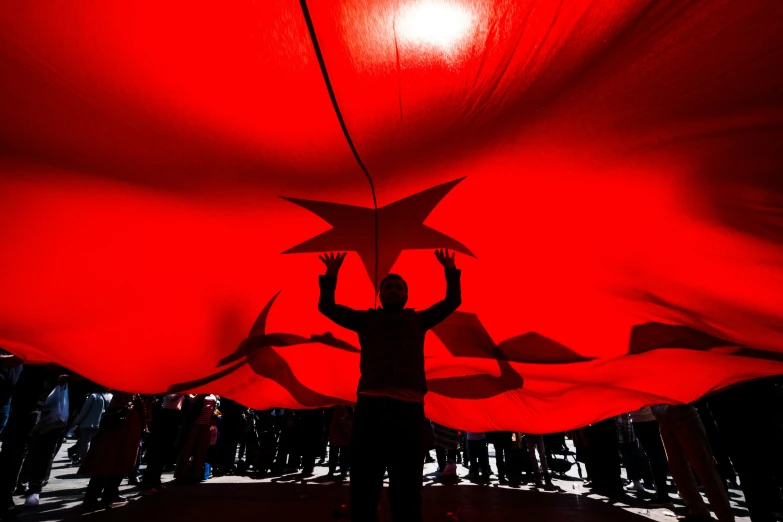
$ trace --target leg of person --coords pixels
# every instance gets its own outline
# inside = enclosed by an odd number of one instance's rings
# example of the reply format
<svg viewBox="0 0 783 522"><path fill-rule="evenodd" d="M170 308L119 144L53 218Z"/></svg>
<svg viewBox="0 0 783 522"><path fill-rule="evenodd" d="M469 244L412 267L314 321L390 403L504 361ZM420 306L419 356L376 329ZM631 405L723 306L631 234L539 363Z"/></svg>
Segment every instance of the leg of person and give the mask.
<svg viewBox="0 0 783 522"><path fill-rule="evenodd" d="M288 437L284 430L280 435L279 440L277 446L277 454L274 463L274 471L277 473L283 473L286 467L288 455Z"/></svg>
<svg viewBox="0 0 783 522"><path fill-rule="evenodd" d="M436 446L435 449L436 455L436 459L438 466L438 471L441 472L445 469L446 461L446 450L440 446Z"/></svg>
<svg viewBox="0 0 783 522"><path fill-rule="evenodd" d="M204 424L202 425L197 425L196 436L196 440L194 445L193 458L190 470L190 478L197 480L204 480L204 469L205 459L210 446L210 440L211 436L209 424Z"/></svg>
<svg viewBox="0 0 783 522"><path fill-rule="evenodd" d="M174 477L177 479L185 480L191 477L191 458L198 436L198 425L193 424L187 431L181 447L177 461Z"/></svg>
<svg viewBox="0 0 783 522"><path fill-rule="evenodd" d="M535 452L536 446L536 437L533 435L527 434L525 438L526 438L526 442L528 455L532 471L535 478L536 482L539 482L541 475L539 465L536 456Z"/></svg>
<svg viewBox="0 0 783 522"><path fill-rule="evenodd" d="M536 446L538 453L541 467L544 477L548 479L549 474L548 461L545 448L543 436L538 435L535 440Z"/></svg>
<svg viewBox="0 0 783 522"><path fill-rule="evenodd" d="M81 446L81 429L79 429L79 436L76 441L71 447L67 449L67 453L70 460L75 462L76 456L78 453Z"/></svg>
<svg viewBox="0 0 783 522"><path fill-rule="evenodd" d="M679 442L683 452L705 488L711 507L720 522L731 522L735 520L723 481L717 469L704 427L700 418L698 416L676 428Z"/></svg>
<svg viewBox="0 0 783 522"><path fill-rule="evenodd" d="M506 464L504 458L504 448L502 444L496 442L493 445L495 455L498 479L504 482L506 474Z"/></svg>
<svg viewBox="0 0 783 522"><path fill-rule="evenodd" d="M484 442L481 447L480 460L480 469L482 474L488 479L492 475L492 471L489 462L488 447L488 443Z"/></svg>
<svg viewBox="0 0 783 522"><path fill-rule="evenodd" d="M314 448L307 448L304 453L302 459L302 474L305 476L312 475L314 471L315 464L317 455L315 454L320 451L318 447Z"/></svg>
<svg viewBox="0 0 783 522"><path fill-rule="evenodd" d="M667 487L667 482L669 471L666 454L661 439L659 427L657 421L648 421L644 422L634 423L634 430L648 459L651 470L656 491L656 500L660 502L669 502L670 498Z"/></svg>
<svg viewBox="0 0 783 522"><path fill-rule="evenodd" d="M237 449L239 442L239 423L234 419L230 419L225 428L221 430L217 443L219 451L218 462L221 473L225 474L233 472L236 466L236 459Z"/></svg>
<svg viewBox="0 0 783 522"><path fill-rule="evenodd" d="M178 438L180 431L180 425L181 411L173 410L165 410L161 412L160 427L162 436L161 447L161 470L165 469L167 465L171 464L176 459L178 452L176 451L177 447Z"/></svg>
<svg viewBox="0 0 783 522"><path fill-rule="evenodd" d="M469 474L475 476L478 472L478 460L479 454L478 441L468 440L467 443L468 448L469 470Z"/></svg>
<svg viewBox="0 0 783 522"><path fill-rule="evenodd" d="M239 441L238 458L240 460L244 460L245 456L247 442L246 437L244 437Z"/></svg>
<svg viewBox="0 0 783 522"><path fill-rule="evenodd" d="M622 459L622 463L625 468L628 479L633 482L639 481L640 477L637 472L638 470L634 467L634 463L632 461L633 457L631 453L632 449L632 444L627 442L619 444L619 447Z"/></svg>
<svg viewBox="0 0 783 522"><path fill-rule="evenodd" d="M61 436L57 439L54 451L53 452L53 459L60 451L63 443L65 439L65 435L70 428L70 424L68 424L60 430Z"/></svg>
<svg viewBox="0 0 783 522"><path fill-rule="evenodd" d="M144 451L144 440L143 437L140 441L135 463L134 469L128 476L129 480L129 484L133 484L135 485L139 484L138 478L140 474L141 458Z"/></svg>
<svg viewBox="0 0 783 522"><path fill-rule="evenodd" d="M357 402L350 451L351 464L350 501L351 521L356 522L376 522L378 504L383 487L383 481L386 465L387 452L384 450L386 441L392 438L387 432L397 431L397 427L384 425L383 418L385 412L381 410L377 398L360 395Z"/></svg>
<svg viewBox="0 0 783 522"><path fill-rule="evenodd" d="M350 450L348 446L338 446L339 450L340 472L343 477L346 477L349 471L350 465Z"/></svg>
<svg viewBox="0 0 783 522"><path fill-rule="evenodd" d="M147 445L148 447L146 455L146 467L143 473L142 482L143 486L149 488L155 488L160 485L163 466L164 454L163 445L162 422L158 422L149 436Z"/></svg>
<svg viewBox="0 0 783 522"><path fill-rule="evenodd" d="M652 476L648 460L642 449L638 437L636 441L632 443L631 452L631 460L635 475L638 476L638 480L650 486L654 482Z"/></svg>
<svg viewBox="0 0 783 522"><path fill-rule="evenodd" d="M328 473L330 477L334 474L337 468L339 455L339 451L338 447L333 444L330 444L329 451L329 469Z"/></svg>
<svg viewBox="0 0 783 522"><path fill-rule="evenodd" d="M79 448L77 452L73 458L78 461L82 461L86 457L91 441L98 430L97 428L80 428L80 433L81 431Z"/></svg>
<svg viewBox="0 0 783 522"><path fill-rule="evenodd" d="M447 464L450 463L456 463L458 455L458 450L456 449L451 449L446 451L446 456Z"/></svg>
<svg viewBox="0 0 783 522"><path fill-rule="evenodd" d="M676 431L662 425L660 428L660 434L674 482L682 499L688 508L691 515L700 516L709 516L709 511L702 498L699 492L696 481L681 445L678 437Z"/></svg>
<svg viewBox="0 0 783 522"><path fill-rule="evenodd" d="M324 418L321 431L320 453L319 458L319 464L323 464L327 458L327 449L330 443L329 438L329 433L330 419L327 423L327 418Z"/></svg>
<svg viewBox="0 0 783 522"><path fill-rule="evenodd" d="M655 483L650 462L648 457L642 447L641 441L637 434L637 456L643 483L647 489L655 489Z"/></svg>
<svg viewBox="0 0 783 522"><path fill-rule="evenodd" d="M112 477L108 477L104 479L104 488L101 500L104 502L113 502L122 501L126 500L119 495L119 487L124 476L114 476Z"/></svg>
<svg viewBox="0 0 783 522"><path fill-rule="evenodd" d="M17 491L21 490L24 484L25 494L29 495L33 493L40 493L40 490L36 491L31 491L30 486L31 476L34 480L38 474L38 470L41 466L42 441L43 435L39 433L33 432L30 436L27 443L27 450L17 484Z"/></svg>
<svg viewBox="0 0 783 522"><path fill-rule="evenodd" d="M518 477L519 465L517 461L516 449L510 446L506 451L505 459L506 465L506 476L507 480L513 483L518 482Z"/></svg>
<svg viewBox="0 0 783 522"><path fill-rule="evenodd" d="M34 504L37 503L37 496L48 482L54 457L58 441L62 438L63 428L56 428L42 434L37 434L33 438L35 441L35 451L27 456L33 460L30 463L30 479L28 493L28 500L31 495L36 495Z"/></svg>
<svg viewBox="0 0 783 522"><path fill-rule="evenodd" d="M84 501L85 504L94 504L98 502L100 497L103 493L105 486L105 477L91 477L87 487L85 496Z"/></svg>
<svg viewBox="0 0 783 522"><path fill-rule="evenodd" d="M25 459L27 444L32 430L40 417L40 411L27 412L12 410L2 437L3 443L0 449L0 515L14 506L12 497Z"/></svg>
<svg viewBox="0 0 783 522"><path fill-rule="evenodd" d="M714 419L711 413L706 399L701 399L696 403L699 416L705 432L714 460L717 465L717 470L724 484L724 488L728 488L729 484L736 481L736 477L735 470L730 460L726 446L725 438L721 436Z"/></svg>
<svg viewBox="0 0 783 522"><path fill-rule="evenodd" d="M389 496L392 518L393 522L422 522L422 502L421 495L423 475L423 463L421 456L424 450L421 427L424 421L423 403L406 403L399 401L393 401L391 408L391 423L388 430L396 430L397 443L392 445L392 449L388 465L389 475Z"/></svg>

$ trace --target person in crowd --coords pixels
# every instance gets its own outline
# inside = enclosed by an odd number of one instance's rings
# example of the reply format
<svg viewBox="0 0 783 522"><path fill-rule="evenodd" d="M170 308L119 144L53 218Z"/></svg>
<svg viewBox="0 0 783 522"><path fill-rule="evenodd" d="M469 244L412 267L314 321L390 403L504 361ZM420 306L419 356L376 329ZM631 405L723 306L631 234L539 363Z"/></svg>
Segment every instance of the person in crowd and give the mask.
<svg viewBox="0 0 783 522"><path fill-rule="evenodd" d="M41 412L41 416L32 431L28 443L28 449L24 465L29 483L26 493L25 506L37 506L39 502L39 496L49 479L54 458L65 431L67 421L60 419L53 410L57 409L59 401L55 399L55 404L50 404L50 399L47 399ZM65 404L69 403L67 398L68 392L67 379L60 378L50 393L51 397L58 397L55 392L64 395ZM65 417L70 413L66 410Z"/></svg>
<svg viewBox="0 0 783 522"><path fill-rule="evenodd" d="M741 489L744 494L751 522L772 522L781 518L780 514L783 510L783 500L780 495L783 482L783 444L783 412L780 408L782 402L777 390L775 380L767 378L743 383L726 389L707 398L707 402L729 456L739 476Z"/></svg>
<svg viewBox="0 0 783 522"><path fill-rule="evenodd" d="M135 467L142 433L149 421L149 412L141 396L126 392L115 392L102 418L100 428L93 438L92 442L79 470L79 474L91 476L84 499L84 507L96 507L101 504L106 505L127 501L119 493L119 487L123 478L132 473Z"/></svg>
<svg viewBox="0 0 783 522"><path fill-rule="evenodd" d="M511 443L508 452L507 466L508 484L515 487L527 482L526 476L532 473L532 468L527 450L526 438L522 432L511 432Z"/></svg>
<svg viewBox="0 0 783 522"><path fill-rule="evenodd" d="M255 474L259 476L264 476L269 472L273 470L275 466L275 456L278 449L278 435L279 431L275 421L277 420L272 414L274 410L266 410L262 411L253 411L251 418L252 424L249 436L247 442L247 465L252 466Z"/></svg>
<svg viewBox="0 0 783 522"><path fill-rule="evenodd" d="M661 436L674 482L689 511L690 521L711 520L709 511L700 494L691 468L693 468L704 486L711 506L719 522L733 522L735 518L729 502L728 496L716 467L703 425L695 407L689 404L683 405L657 405L650 408L659 422Z"/></svg>
<svg viewBox="0 0 783 522"><path fill-rule="evenodd" d="M327 460L327 454L329 446L329 435L332 417L332 408L324 408L323 422L321 429L321 440L319 456L317 464L322 466Z"/></svg>
<svg viewBox="0 0 783 522"><path fill-rule="evenodd" d="M511 449L512 436L511 432L500 431L502 432L488 432L486 435L488 444L492 444L495 452L496 465L498 469L498 480L500 484L506 484L508 479L508 465L510 449Z"/></svg>
<svg viewBox="0 0 783 522"><path fill-rule="evenodd" d="M337 405L332 408L331 421L329 428L329 466L328 477L333 478L337 469L338 461L340 468L340 477L343 481L347 478L350 467L350 439L353 428L353 407L342 405Z"/></svg>
<svg viewBox="0 0 783 522"><path fill-rule="evenodd" d="M278 449L274 469L277 474L290 473L295 473L299 470L300 460L297 437L298 435L297 427L298 417L297 412L291 409L277 409L275 416L276 425L279 433L279 438Z"/></svg>
<svg viewBox="0 0 783 522"><path fill-rule="evenodd" d="M11 390L11 406L8 421L2 435L2 446L0 450L0 519L12 516L19 512L13 501L13 496L26 455L28 442L31 433L39 421L45 406L46 399L54 387L67 381L68 377L60 366L50 364L26 365L22 367L17 381ZM0 359L0 363L8 368L22 365L21 360L12 356Z"/></svg>
<svg viewBox="0 0 783 522"><path fill-rule="evenodd" d="M627 476L632 485L633 490L641 494L646 495L646 490L641 479L646 478L650 483L651 477L648 465L646 471L643 466L644 462L638 440L635 434L629 413L625 413L614 417L617 433L618 443L623 465L626 469Z"/></svg>
<svg viewBox="0 0 783 522"><path fill-rule="evenodd" d="M242 426L238 442L238 454L237 471L240 475L246 471L247 461L245 460L246 456L247 446L253 426L253 419L254 413L252 409L243 409L242 416Z"/></svg>
<svg viewBox="0 0 783 522"><path fill-rule="evenodd" d="M297 425L298 434L299 448L302 459L302 471L300 479L304 479L312 476L314 472L314 468L316 459L320 453L320 447L323 436L321 432L323 421L323 409L308 409L299 411L299 421Z"/></svg>
<svg viewBox="0 0 783 522"><path fill-rule="evenodd" d="M0 435L1 435L7 423L11 409L11 403L12 391L18 380L23 368L21 359L0 348Z"/></svg>
<svg viewBox="0 0 783 522"><path fill-rule="evenodd" d="M466 433L465 431L459 431L460 442L459 443L459 448L457 452L457 464L462 464L466 469L469 465L469 452Z"/></svg>
<svg viewBox="0 0 783 522"><path fill-rule="evenodd" d="M584 447L585 461L590 486L595 493L612 498L622 498L626 496L622 483L620 464L621 464L617 434L614 418L609 418L585 427L584 433L586 440Z"/></svg>
<svg viewBox="0 0 783 522"><path fill-rule="evenodd" d="M174 478L181 482L198 482L204 480L204 467L206 455L210 445L210 425L213 413L217 405L217 397L211 393L204 395L188 395L187 399L193 405L191 417L185 421L185 429L183 441L178 458Z"/></svg>
<svg viewBox="0 0 783 522"><path fill-rule="evenodd" d="M736 473L730 458L725 438L719 430L707 402L707 397L703 397L693 403L697 410L705 430L709 444L712 450L716 463L718 471L727 490L730 488L739 489L736 477Z"/></svg>
<svg viewBox="0 0 783 522"><path fill-rule="evenodd" d="M542 488L546 490L555 490L556 488L551 481L548 464L544 440L542 435L536 435L526 434L527 449L529 458L533 472L535 484L537 488ZM536 457L536 450L538 451L538 455L540 462L540 467Z"/></svg>
<svg viewBox="0 0 783 522"><path fill-rule="evenodd" d="M452 429L432 421L432 428L438 466L438 471L442 477L456 477L457 473L456 461L460 439L458 430Z"/></svg>
<svg viewBox="0 0 783 522"><path fill-rule="evenodd" d="M217 445L215 448L216 460L213 472L215 476L230 475L236 471L236 458L239 442L245 426L244 413L244 408L236 402L226 398L221 398L220 410L222 414L220 422L220 434Z"/></svg>
<svg viewBox="0 0 783 522"><path fill-rule="evenodd" d="M467 432L467 438L469 449L469 476L474 480L478 480L489 481L491 474L491 469L489 463L488 451L485 432Z"/></svg>
<svg viewBox="0 0 783 522"><path fill-rule="evenodd" d="M157 405L157 400L154 396L146 395L139 395L140 400L144 402L145 411L147 412L150 417L144 428L140 439L139 448L135 465L133 470L127 477L127 481L128 485L139 486L142 484L140 477L141 472L140 470L143 459L144 460L147 449L146 442L149 435L149 431L148 427L151 420L151 413Z"/></svg>
<svg viewBox="0 0 783 522"><path fill-rule="evenodd" d="M425 417L422 422L420 430L420 446L422 453L423 464L431 463L435 463L436 459L431 456L431 451L435 446L431 422Z"/></svg>
<svg viewBox="0 0 783 522"><path fill-rule="evenodd" d="M220 460L217 444L222 430L223 413L220 409L221 405L221 399L217 396L217 404L210 418L209 425L209 443L204 461L202 480L207 480L214 476L214 469L216 465Z"/></svg>
<svg viewBox="0 0 783 522"><path fill-rule="evenodd" d="M652 475L655 489L655 496L648 503L650 508L665 507L672 507L673 500L668 493L667 480L669 469L665 451L661 438L658 423L649 406L630 413L634 432L647 458Z"/></svg>
<svg viewBox="0 0 783 522"><path fill-rule="evenodd" d="M421 495L423 468L421 434L424 418L423 400L427 390L424 368L424 339L426 332L447 318L461 304L460 271L456 268L454 256L444 249L434 253L444 269L447 285L445 299L422 311L405 308L408 296L407 283L397 274L388 274L380 283L381 308L359 311L335 303L335 291L338 274L346 253L319 256L326 266L326 274L319 279L320 295L318 310L338 325L358 333L361 348L358 393L353 432L350 512L354 521L377 521L377 506L382 489L385 469L389 470L392 517L397 522L421 522ZM378 452L379 445L389 451Z"/></svg>
<svg viewBox="0 0 783 522"><path fill-rule="evenodd" d="M184 398L183 394L165 394L153 412L148 442L147 459L147 465L142 478L142 486L145 493L156 493L165 489L161 479L164 468L174 448L182 419L182 406Z"/></svg>
<svg viewBox="0 0 783 522"><path fill-rule="evenodd" d="M79 414L73 422L69 435L78 428L80 432L79 439L79 447L72 460L74 464L79 463L85 458L92 440L99 428L101 418L107 407L110 403L113 396L107 388L101 387L90 395L85 402Z"/></svg>

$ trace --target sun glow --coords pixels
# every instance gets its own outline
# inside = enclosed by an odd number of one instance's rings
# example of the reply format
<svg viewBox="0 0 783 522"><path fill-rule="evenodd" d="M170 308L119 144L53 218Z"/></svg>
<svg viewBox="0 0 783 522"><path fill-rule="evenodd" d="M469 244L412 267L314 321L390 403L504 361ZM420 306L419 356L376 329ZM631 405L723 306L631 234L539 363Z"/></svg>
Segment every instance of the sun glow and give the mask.
<svg viewBox="0 0 783 522"><path fill-rule="evenodd" d="M474 16L472 12L458 3L444 1L430 0L410 4L401 9L397 24L398 35L403 39L413 43L437 47L443 51L449 51L461 40L467 36L474 22Z"/></svg>

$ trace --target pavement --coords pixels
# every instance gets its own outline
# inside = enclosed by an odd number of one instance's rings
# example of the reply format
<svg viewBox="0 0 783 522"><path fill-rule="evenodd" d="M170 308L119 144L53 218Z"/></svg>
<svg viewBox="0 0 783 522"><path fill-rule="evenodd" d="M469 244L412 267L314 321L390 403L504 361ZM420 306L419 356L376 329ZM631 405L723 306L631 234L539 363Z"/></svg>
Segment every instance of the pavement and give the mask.
<svg viewBox="0 0 783 522"><path fill-rule="evenodd" d="M152 496L141 496L138 488L124 481L120 492L130 501L109 508L85 510L81 504L89 478L76 475L77 468L68 463L66 450L73 442L67 440L56 457L50 481L41 495L39 506L24 509L17 521L22 522L41 522L76 519L85 522L161 521L222 522L241 519L287 521L335 521L334 512L348 503L348 483L340 484L326 478L327 467L317 466L315 476L302 483L294 475L257 479L241 476L216 477L197 485L169 485L168 489ZM553 482L561 491L548 493L525 485L518 487L500 486L495 479L487 485L474 484L466 479L467 469L458 465L459 482L451 484L439 483L435 464L426 464L423 500L424 520L428 522L493 522L497 521L580 522L614 521L621 522L676 522L675 513L667 508L647 509L643 497L631 491L623 501L613 501L595 494L584 488L574 465L564 476L555 476ZM730 494L738 522L750 522L741 491L731 490ZM379 522L390 522L388 499L384 493L379 511ZM164 482L173 479L169 473L164 475ZM490 451L492 469L496 470L494 459ZM17 505L25 499L16 497ZM680 502L674 509L683 509Z"/></svg>

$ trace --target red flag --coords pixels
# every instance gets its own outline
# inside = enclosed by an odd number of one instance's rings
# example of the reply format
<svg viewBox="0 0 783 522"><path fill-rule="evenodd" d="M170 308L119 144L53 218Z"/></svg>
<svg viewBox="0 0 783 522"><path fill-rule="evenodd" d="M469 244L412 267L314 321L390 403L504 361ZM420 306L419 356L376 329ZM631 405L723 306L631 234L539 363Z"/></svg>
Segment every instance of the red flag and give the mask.
<svg viewBox="0 0 783 522"><path fill-rule="evenodd" d="M374 306L374 280L393 270L410 284L409 306L422 309L443 296L445 286L432 249L454 248L462 274L463 305L427 338L427 416L440 423L470 430L510 429L543 432L575 427L653 402L686 401L739 380L783 373L783 184L782 53L783 5L775 1L633 2L493 2L481 0L309 1L310 28L300 1L240 2L218 8L208 2L10 5L0 13L0 245L0 344L32 361L52 360L114 388L154 393L191 384L255 407L310 407L355 399L359 341L317 313L317 276L323 269L314 252L349 250L337 289L337 301L359 309Z"/></svg>

